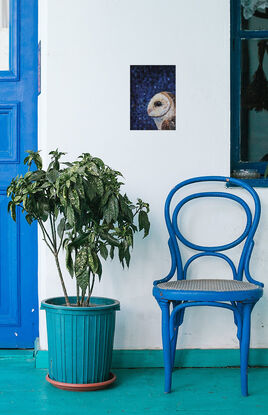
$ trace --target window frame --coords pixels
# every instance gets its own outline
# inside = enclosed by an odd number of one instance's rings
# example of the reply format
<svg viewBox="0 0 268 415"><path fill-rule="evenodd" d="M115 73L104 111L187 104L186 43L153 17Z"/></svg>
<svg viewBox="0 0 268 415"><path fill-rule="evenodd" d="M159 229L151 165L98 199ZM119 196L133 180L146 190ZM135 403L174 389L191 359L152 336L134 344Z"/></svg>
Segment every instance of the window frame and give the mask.
<svg viewBox="0 0 268 415"><path fill-rule="evenodd" d="M241 104L240 100L241 92L241 41L244 39L257 39L268 38L268 30L241 30L241 2L236 0L231 0L231 21L230 19L231 27L230 46L231 54L230 58L231 64L231 142L231 171L239 169L257 169L263 177L256 179L246 179L247 183L256 187L268 187L268 178L264 180L263 176L268 162L256 162L240 161L240 116Z"/></svg>
<svg viewBox="0 0 268 415"><path fill-rule="evenodd" d="M0 82L18 81L19 79L19 28L19 21L20 15L19 4L18 0L10 0L9 5L9 70L0 70Z"/></svg>

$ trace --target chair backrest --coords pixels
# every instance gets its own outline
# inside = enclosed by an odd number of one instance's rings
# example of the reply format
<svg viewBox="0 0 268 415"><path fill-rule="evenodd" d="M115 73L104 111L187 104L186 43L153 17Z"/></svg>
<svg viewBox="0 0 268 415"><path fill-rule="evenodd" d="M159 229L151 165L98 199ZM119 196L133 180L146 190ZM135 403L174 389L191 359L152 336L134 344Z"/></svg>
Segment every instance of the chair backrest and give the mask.
<svg viewBox="0 0 268 415"><path fill-rule="evenodd" d="M260 201L258 196L254 189L247 184L237 179L233 178L218 176L206 176L202 177L198 177L187 180L180 183L171 190L166 200L165 207L165 217L166 223L170 237L169 240L169 246L172 262L170 273L161 281L166 281L170 280L177 269L177 279L185 279L189 265L196 259L205 256L211 256L218 257L226 261L230 266L235 280L242 280L244 273L248 281L257 285L264 286L261 282L254 280L251 276L249 270L249 264L252 251L254 244L253 238L259 222L260 216ZM187 240L182 234L178 225L178 215L182 207L191 200L206 197L220 197L230 199L241 205L245 212L247 220L245 229L239 237L232 242L224 245L214 246L204 246L195 244ZM239 186L245 189L251 196L254 202L254 212L252 212L247 203L241 198L229 192L210 192L195 193L185 197L177 204L171 213L171 203L175 194L182 188L188 185L199 182L223 182L227 185ZM237 268L229 257L221 252L234 247L245 241ZM190 257L183 267L177 238L186 246L200 252Z"/></svg>

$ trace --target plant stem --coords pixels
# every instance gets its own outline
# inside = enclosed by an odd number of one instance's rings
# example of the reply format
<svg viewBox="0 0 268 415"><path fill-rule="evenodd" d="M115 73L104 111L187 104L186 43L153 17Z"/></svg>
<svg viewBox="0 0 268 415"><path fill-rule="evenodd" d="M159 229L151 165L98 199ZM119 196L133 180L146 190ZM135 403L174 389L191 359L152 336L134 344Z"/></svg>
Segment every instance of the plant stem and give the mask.
<svg viewBox="0 0 268 415"><path fill-rule="evenodd" d="M86 294L82 293L80 305L83 306L84 306L84 303L85 295Z"/></svg>
<svg viewBox="0 0 268 415"><path fill-rule="evenodd" d="M51 228L52 236L53 244L55 248L56 251L57 249L57 241L56 236L54 232L54 228L55 224L53 219L52 221L52 217L50 212L49 215L49 216Z"/></svg>
<svg viewBox="0 0 268 415"><path fill-rule="evenodd" d="M90 292L90 298L91 296L93 291L95 280L95 274L93 274L93 278L91 287Z"/></svg>
<svg viewBox="0 0 268 415"><path fill-rule="evenodd" d="M54 214L52 214L53 222L52 220L52 225L54 233L55 243L57 243L57 236L56 227L55 223L56 225L56 220Z"/></svg>
<svg viewBox="0 0 268 415"><path fill-rule="evenodd" d="M43 225L42 221L37 219L40 226L42 230L44 237L45 239L45 235L47 237L53 247L53 242L50 237L48 233L45 228L44 223Z"/></svg>
<svg viewBox="0 0 268 415"><path fill-rule="evenodd" d="M50 246L46 238L46 233L44 232L44 228L43 224L39 221L38 222L39 224L43 234L43 239L46 244L52 253L54 254L53 248Z"/></svg>
<svg viewBox="0 0 268 415"><path fill-rule="evenodd" d="M50 213L49 215L50 223L51 227L52 237L54 251L54 255L58 272L60 279L64 295L66 304L68 306L70 306L70 304L67 292L64 281L60 266L59 260L58 258L57 239L57 237L55 227L55 221L54 216L53 214L53 219Z"/></svg>
<svg viewBox="0 0 268 415"><path fill-rule="evenodd" d="M86 301L86 305L89 306L90 300L92 294L95 281L95 276L93 273L92 283L90 288L90 283L89 286L89 293Z"/></svg>
<svg viewBox="0 0 268 415"><path fill-rule="evenodd" d="M77 297L77 306L80 306L80 302L79 289L79 285L76 279L76 283Z"/></svg>
<svg viewBox="0 0 268 415"><path fill-rule="evenodd" d="M56 264L58 271L61 283L64 295L67 307L68 306L70 306L70 304L67 292L63 278L59 262L57 250L56 249L54 253Z"/></svg>
<svg viewBox="0 0 268 415"><path fill-rule="evenodd" d="M86 306L89 306L91 294L90 289L89 287L88 291L89 289L89 293L86 301Z"/></svg>

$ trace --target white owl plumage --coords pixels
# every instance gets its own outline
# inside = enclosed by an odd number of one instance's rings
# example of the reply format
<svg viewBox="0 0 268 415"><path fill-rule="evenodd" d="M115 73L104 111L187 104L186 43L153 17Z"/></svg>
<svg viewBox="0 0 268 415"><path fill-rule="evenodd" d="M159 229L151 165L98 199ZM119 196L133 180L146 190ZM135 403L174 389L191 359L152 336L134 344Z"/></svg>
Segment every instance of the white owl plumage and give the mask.
<svg viewBox="0 0 268 415"><path fill-rule="evenodd" d="M150 117L152 117L159 131L160 130L176 130L176 105L175 96L169 92L163 91L154 95L151 99L147 107L147 112Z"/></svg>

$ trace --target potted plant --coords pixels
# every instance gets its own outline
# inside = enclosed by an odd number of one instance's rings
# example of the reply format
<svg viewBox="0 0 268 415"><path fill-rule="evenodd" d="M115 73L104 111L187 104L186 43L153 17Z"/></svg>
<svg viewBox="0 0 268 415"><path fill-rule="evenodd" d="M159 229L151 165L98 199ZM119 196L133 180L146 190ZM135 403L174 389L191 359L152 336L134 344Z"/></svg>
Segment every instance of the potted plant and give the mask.
<svg viewBox="0 0 268 415"><path fill-rule="evenodd" d="M28 168L26 174L13 178L7 190L7 194L10 198L8 208L13 219L16 220L16 207L21 208L29 225L36 219L42 232L44 241L54 257L64 297L52 298L42 301L41 308L46 310L48 339L49 367L48 381L61 388L87 390L105 387L115 380L115 376L110 374L115 322L115 311L119 309L119 302L113 299L91 296L96 279L100 280L102 276L102 260L113 259L116 252L123 267L130 263L130 250L133 246L133 237L135 232L144 230L144 237L148 236L150 225L148 218L149 206L139 198L135 206L121 190L122 182L121 173L106 166L102 160L87 153L82 154L76 161L63 163L59 160L65 154L57 150L49 153L52 159L46 170L42 168L42 160L39 152L29 151L24 161ZM70 275L75 280L76 296L68 296L60 264L59 255L61 248L65 251L66 266ZM31 168L35 165L36 169Z"/></svg>

